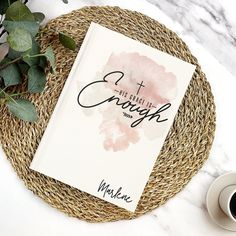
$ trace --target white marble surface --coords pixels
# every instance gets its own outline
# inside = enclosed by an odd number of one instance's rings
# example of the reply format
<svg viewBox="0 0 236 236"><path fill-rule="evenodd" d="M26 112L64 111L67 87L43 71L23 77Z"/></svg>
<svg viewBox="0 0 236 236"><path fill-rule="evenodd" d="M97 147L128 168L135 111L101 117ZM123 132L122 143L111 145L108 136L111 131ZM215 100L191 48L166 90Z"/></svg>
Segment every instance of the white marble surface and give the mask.
<svg viewBox="0 0 236 236"><path fill-rule="evenodd" d="M190 35L196 39L198 43L202 44L205 47L232 73L236 76L236 21L234 9L236 5L233 0L226 0L222 1L218 0L210 1L212 0L167 0L163 1L153 0L146 0L163 11L175 21L179 22L184 27L184 34Z"/></svg>
<svg viewBox="0 0 236 236"><path fill-rule="evenodd" d="M213 10L219 9L220 1L211 1L212 6L207 11L204 0L179 1L177 5L171 1L141 0L137 1L133 0L87 1L70 0L67 6L59 0L48 1L44 0L39 1L31 0L28 5L35 11L43 11L47 17L46 21L59 15L86 5L117 5L121 7L139 11L159 21L177 33L188 45L193 53L198 59L211 85L217 108L217 127L216 134L209 160L183 191L170 200L163 206L137 219L130 221L121 221L112 223L90 224L67 216L49 206L25 188L22 182L16 175L2 151L0 153L0 235L6 236L57 235L129 235L194 236L212 235L216 236L235 235L234 233L221 229L212 222L207 213L205 203L206 192L211 182L218 176L228 171L236 171L236 163L235 138L236 128L235 123L236 79L229 71L235 73L235 49L234 45L235 41L233 17L235 5L234 0L221 2L224 15L221 10ZM212 14L218 19L232 19L228 21L220 20L218 26ZM200 30L205 31L205 37L201 37ZM206 28L199 18L208 23ZM228 54L227 50L231 50L232 54ZM221 37L217 36L219 30Z"/></svg>

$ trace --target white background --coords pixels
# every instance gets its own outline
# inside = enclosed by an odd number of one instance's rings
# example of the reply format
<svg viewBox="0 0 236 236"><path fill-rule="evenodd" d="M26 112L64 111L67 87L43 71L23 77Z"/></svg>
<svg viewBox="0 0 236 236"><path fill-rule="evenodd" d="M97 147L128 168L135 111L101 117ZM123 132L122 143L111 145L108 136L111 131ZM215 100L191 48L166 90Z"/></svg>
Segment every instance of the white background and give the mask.
<svg viewBox="0 0 236 236"><path fill-rule="evenodd" d="M234 148L236 131L235 124L236 79L219 63L217 58L213 57L199 42L194 40L194 34L189 33L181 26L177 22L173 21L156 7L144 0L131 0L127 1L123 0L117 1L109 1L109 5L118 5L121 7L142 12L156 19L177 33L188 45L193 53L198 59L211 85L217 108L217 128L216 135L210 158L201 170L191 181L183 191L170 200L163 206L135 220L110 223L91 224L77 219L71 218L51 207L27 190L20 179L16 175L3 153L0 150L0 236L6 236L57 235L156 235L166 236L169 235L179 236L186 235L190 236L213 235L234 235L234 233L224 230L215 225L210 219L207 213L205 205L205 196L211 182L218 176L228 171L236 171L236 152ZM35 11L41 11L45 13L47 17L46 21L62 14L86 5L103 5L108 3L108 1L89 1L69 0L70 4L66 5L60 1L30 0L29 7ZM227 9L233 14L235 8L232 1L227 1L232 7ZM224 47L223 41L221 45L217 45L217 47ZM198 17L204 17L201 12Z"/></svg>

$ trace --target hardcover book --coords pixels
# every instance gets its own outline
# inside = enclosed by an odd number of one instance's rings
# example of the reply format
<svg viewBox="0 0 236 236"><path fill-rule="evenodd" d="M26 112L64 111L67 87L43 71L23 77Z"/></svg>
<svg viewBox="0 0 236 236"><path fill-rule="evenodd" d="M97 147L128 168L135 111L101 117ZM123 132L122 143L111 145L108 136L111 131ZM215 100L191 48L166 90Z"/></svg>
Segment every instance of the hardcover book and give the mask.
<svg viewBox="0 0 236 236"><path fill-rule="evenodd" d="M31 164L30 168L34 170L128 210L134 212L171 126L195 69L195 66L170 55L97 24L91 23L82 45L42 138Z"/></svg>

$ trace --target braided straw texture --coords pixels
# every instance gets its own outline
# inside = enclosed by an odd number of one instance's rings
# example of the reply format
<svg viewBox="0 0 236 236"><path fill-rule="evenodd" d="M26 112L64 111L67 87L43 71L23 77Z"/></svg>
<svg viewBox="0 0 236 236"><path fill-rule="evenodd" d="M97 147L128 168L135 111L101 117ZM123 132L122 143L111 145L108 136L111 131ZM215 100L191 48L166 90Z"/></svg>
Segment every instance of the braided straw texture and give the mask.
<svg viewBox="0 0 236 236"><path fill-rule="evenodd" d="M214 101L209 84L196 59L190 52L185 43L174 33L158 22L140 13L121 9L117 7L86 7L62 16L49 22L40 32L39 41L44 51L49 44L53 47L56 57L57 71L55 75L48 74L46 90L41 94L35 94L25 96L35 103L39 116L38 122L32 124L18 120L9 114L5 105L0 105L0 138L3 149L17 174L24 182L27 187L46 202L69 215L90 222L104 222L135 218L152 210L163 204L181 190L199 170L207 159L213 141L215 128L215 108ZM197 66L195 72L170 130L140 200L135 213L129 212L112 204L29 169L29 166L46 127L71 68L77 53L65 48L59 43L57 30L72 35L80 47L91 21L95 22L172 55Z"/></svg>

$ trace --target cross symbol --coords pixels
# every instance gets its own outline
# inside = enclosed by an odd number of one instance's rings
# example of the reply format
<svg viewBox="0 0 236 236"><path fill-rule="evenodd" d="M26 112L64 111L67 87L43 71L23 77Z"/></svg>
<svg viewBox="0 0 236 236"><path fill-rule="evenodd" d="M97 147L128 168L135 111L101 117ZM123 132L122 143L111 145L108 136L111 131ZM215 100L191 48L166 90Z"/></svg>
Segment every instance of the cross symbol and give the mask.
<svg viewBox="0 0 236 236"><path fill-rule="evenodd" d="M140 83L136 83L140 86L139 87L136 94L137 96L139 92L141 88L142 87L146 87L143 85L143 81Z"/></svg>

